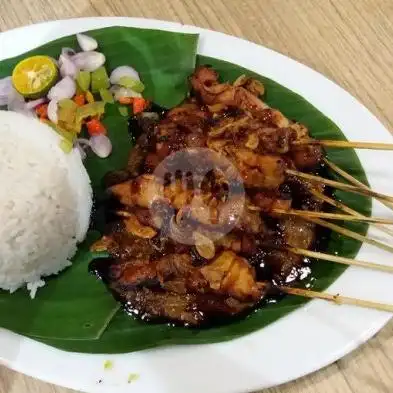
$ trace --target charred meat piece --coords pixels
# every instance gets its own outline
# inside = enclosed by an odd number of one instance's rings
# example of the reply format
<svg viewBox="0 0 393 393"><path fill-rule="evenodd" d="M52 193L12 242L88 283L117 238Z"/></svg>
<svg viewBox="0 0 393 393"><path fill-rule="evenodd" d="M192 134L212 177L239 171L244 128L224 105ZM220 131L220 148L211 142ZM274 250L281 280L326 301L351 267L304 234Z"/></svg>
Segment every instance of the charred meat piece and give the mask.
<svg viewBox="0 0 393 393"><path fill-rule="evenodd" d="M281 237L280 242L284 248L288 247L308 249L312 246L315 240L315 224L306 221L297 217L286 217L288 218L281 219L279 225L281 233ZM273 272L279 280L283 281L294 280L296 277L298 269L303 264L303 257L286 250L282 250L272 249L269 253L266 259L271 266Z"/></svg>
<svg viewBox="0 0 393 393"><path fill-rule="evenodd" d="M317 184L312 184L303 179L293 176L295 177L289 177L286 181L282 186L282 190L294 200L293 207L295 209L315 211L322 210L324 201L313 195L314 194L310 191L314 190L320 193L324 194L325 190L325 185L321 183Z"/></svg>
<svg viewBox="0 0 393 393"><path fill-rule="evenodd" d="M211 263L201 268L201 272L209 284L211 289L220 293L229 295L241 301L250 300L259 300L262 294L255 279L255 272L245 259L238 256L231 251L224 251Z"/></svg>
<svg viewBox="0 0 393 393"><path fill-rule="evenodd" d="M247 77L246 75L242 75L236 79L233 84L234 87L238 87L241 86L256 96L260 96L264 94L265 90L264 85L259 81L250 77Z"/></svg>
<svg viewBox="0 0 393 393"><path fill-rule="evenodd" d="M154 176L145 174L140 176L135 179L131 180L112 186L109 190L114 196L118 198L121 203L127 206L132 206L136 205L147 209L156 200L162 198L163 194L163 185L159 183Z"/></svg>
<svg viewBox="0 0 393 393"><path fill-rule="evenodd" d="M256 89L262 90L260 86L258 87L254 84L249 85L248 89L242 86L233 86L227 83L219 83L218 78L218 74L213 69L203 66L197 69L191 78L191 84L194 91L204 104L209 105L222 104L226 106L232 106L249 111L261 110L269 107L254 94Z"/></svg>
<svg viewBox="0 0 393 393"><path fill-rule="evenodd" d="M291 142L294 138L294 133L292 129L288 127L284 128L264 128L258 131L257 135L259 140L258 146L256 150L259 153L266 153L285 154L290 150L291 146Z"/></svg>
<svg viewBox="0 0 393 393"><path fill-rule="evenodd" d="M290 209L292 204L292 200L291 196L286 195L282 195L281 193L276 190L258 190L252 195L251 199L253 206L258 207L260 211L264 213L268 213L275 209L288 210Z"/></svg>
<svg viewBox="0 0 393 393"><path fill-rule="evenodd" d="M300 170L309 170L316 169L321 163L323 156L323 152L321 146L305 145L299 145L293 147L291 151L291 157L293 160L296 167Z"/></svg>
<svg viewBox="0 0 393 393"><path fill-rule="evenodd" d="M143 320L150 321L176 321L186 325L197 326L203 323L204 317L195 306L196 296L189 294L179 294L163 291L155 291L146 287L142 287L131 291L125 291L121 297L127 305L126 310Z"/></svg>
<svg viewBox="0 0 393 393"><path fill-rule="evenodd" d="M168 321L182 324L186 326L198 326L209 325L214 320L222 322L222 318L226 318L236 315L254 307L255 303L248 303L242 302L230 297L219 297L206 294L202 295L184 294L179 294L167 291L155 291L145 287L124 293L124 302L127 303L127 311L146 321L164 322Z"/></svg>
<svg viewBox="0 0 393 393"><path fill-rule="evenodd" d="M125 232L124 225L123 230L118 232L114 232L109 235L105 235L91 246L91 250L95 252L100 252L107 251L114 257L121 260L127 260L131 258L148 258L155 252L149 240L137 237L129 234Z"/></svg>
<svg viewBox="0 0 393 393"><path fill-rule="evenodd" d="M194 132L202 132L204 127L206 123L210 118L210 114L204 110L199 106L195 103L187 102L187 101L179 106L171 110L167 113L166 118L169 119L176 124L185 131Z"/></svg>
<svg viewBox="0 0 393 393"><path fill-rule="evenodd" d="M280 220L280 224L284 237L285 242L288 246L298 248L310 248L315 239L315 224L308 222L301 218L297 217L287 217Z"/></svg>
<svg viewBox="0 0 393 393"><path fill-rule="evenodd" d="M246 185L250 187L259 187L269 189L277 189L285 180L286 163L280 156L266 155L260 155L244 149L233 149L232 147L230 154L234 159L237 167Z"/></svg>
<svg viewBox="0 0 393 393"><path fill-rule="evenodd" d="M120 264L121 273L117 275L118 278L112 281L111 288L127 305L127 310L147 320L165 320L192 325L199 325L221 316L231 316L253 307L265 295L267 288L264 284L255 282L255 272L244 259L231 252L226 251L210 264L198 269L192 265L190 256L186 254L180 255L169 255L158 260L149 261L136 259ZM119 269L119 265L115 264L116 268Z"/></svg>
<svg viewBox="0 0 393 393"><path fill-rule="evenodd" d="M270 250L265 259L267 263L268 263L273 274L274 279L279 283L286 283L291 282L296 280L298 276L299 267L302 265L303 261L302 257L296 254L283 250Z"/></svg>

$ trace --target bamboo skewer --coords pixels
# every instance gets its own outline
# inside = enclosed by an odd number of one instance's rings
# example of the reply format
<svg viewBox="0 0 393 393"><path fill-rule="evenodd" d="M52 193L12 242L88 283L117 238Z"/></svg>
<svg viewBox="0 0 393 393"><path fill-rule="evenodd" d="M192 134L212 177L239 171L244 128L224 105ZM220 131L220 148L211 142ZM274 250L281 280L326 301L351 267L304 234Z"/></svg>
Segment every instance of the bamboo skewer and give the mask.
<svg viewBox="0 0 393 393"><path fill-rule="evenodd" d="M283 215L299 216L305 218L309 217L312 218L321 218L338 220L353 221L360 221L374 223L393 224L393 220L389 219L368 217L361 217L353 215L345 214L330 213L315 211L300 210L290 209L292 210L273 209L272 213Z"/></svg>
<svg viewBox="0 0 393 393"><path fill-rule="evenodd" d="M324 220L316 218L304 218L307 220L314 223L332 230L341 234L348 237L352 238L361 242L364 242L375 246L389 252L393 252L393 247L373 239L363 236L358 233L342 227Z"/></svg>
<svg viewBox="0 0 393 393"><path fill-rule="evenodd" d="M315 145L328 147L347 148L369 149L376 150L393 150L393 144L386 143L364 142L343 141L335 140L322 140L306 139L295 141L291 144L296 145Z"/></svg>
<svg viewBox="0 0 393 393"><path fill-rule="evenodd" d="M374 263L347 258L309 250L305 249L288 247L287 250L291 252L296 254L327 261L339 263L351 266L356 266L378 270L393 273L393 266L390 266Z"/></svg>
<svg viewBox="0 0 393 393"><path fill-rule="evenodd" d="M361 182L340 168L332 162L324 158L324 162L334 171L347 180L351 183L362 188L366 190L371 191L371 188ZM393 210L393 204L381 199L377 197L375 198L378 200L391 210Z"/></svg>
<svg viewBox="0 0 393 393"><path fill-rule="evenodd" d="M370 189L366 189L343 183L324 178L319 176L307 174L305 173L293 170L287 169L286 172L287 174L303 178L310 181L322 183L342 190L351 192L363 195L375 197L375 198L390 202L393 202L393 197L375 192Z"/></svg>
<svg viewBox="0 0 393 393"><path fill-rule="evenodd" d="M341 202L335 200L316 190L317 189L310 188L310 192L316 197L333 206L349 214L360 217L367 217L360 213L353 209L352 209ZM381 225L375 224L373 224L373 226L386 233L390 235L391 236L393 236L393 230L392 230Z"/></svg>
<svg viewBox="0 0 393 393"><path fill-rule="evenodd" d="M378 219L369 218L361 214L341 203L330 198L315 190L310 190L314 195L326 202L348 213L347 215L341 214L325 213L293 210L287 211L276 209L275 213L301 216L310 221L335 231L341 234L373 245L381 248L389 252L393 252L393 248L375 240L367 238L357 233L318 218L319 217L334 219L341 219L357 221L367 221L373 223L392 223L392 220ZM328 179L291 170L285 171L289 174L304 178L308 180L320 182L337 188L343 190L374 197L391 209L393 209L393 197L375 192L365 185L326 159L324 159L325 163L332 169L357 187L338 182ZM321 292L298 288L294 288L283 286L278 287L283 293L299 296L321 299L333 302L337 304L343 304L352 305L384 311L393 312L393 305L375 302ZM371 268L384 271L393 272L393 267L384 265L371 263L297 248L288 248L289 251L301 255L344 264L349 265ZM330 147L369 149L382 150L393 150L393 144L359 142L324 140L306 140L293 142L296 145L309 144ZM393 233L386 228L378 226L378 228L392 235Z"/></svg>
<svg viewBox="0 0 393 393"><path fill-rule="evenodd" d="M310 298L314 298L326 300L331 301L339 305L345 304L349 305L353 305L361 307L370 308L388 312L393 312L393 305L375 302L358 299L339 295L340 294L334 295L323 292L319 292L305 289L289 287L285 286L277 286L281 291L288 294Z"/></svg>

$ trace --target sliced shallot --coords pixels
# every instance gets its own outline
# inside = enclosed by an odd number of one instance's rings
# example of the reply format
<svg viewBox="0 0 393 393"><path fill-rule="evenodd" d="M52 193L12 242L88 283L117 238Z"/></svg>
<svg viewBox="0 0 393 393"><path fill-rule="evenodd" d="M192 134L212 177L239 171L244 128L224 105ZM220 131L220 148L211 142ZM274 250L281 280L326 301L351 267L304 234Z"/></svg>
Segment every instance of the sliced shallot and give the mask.
<svg viewBox="0 0 393 393"><path fill-rule="evenodd" d="M70 99L75 95L76 91L76 84L74 80L69 76L66 76L66 77L59 81L56 85L51 88L48 94L49 101L50 100L55 100L59 101L63 99Z"/></svg>
<svg viewBox="0 0 393 393"><path fill-rule="evenodd" d="M106 60L105 56L101 53L94 51L84 52L78 53L70 58L80 70L92 72L96 70L104 64Z"/></svg>
<svg viewBox="0 0 393 393"><path fill-rule="evenodd" d="M118 84L123 77L129 77L135 80L140 81L140 78L138 72L133 68L129 66L119 66L113 70L110 76L110 80L111 84Z"/></svg>
<svg viewBox="0 0 393 393"><path fill-rule="evenodd" d="M93 38L84 34L80 33L76 35L78 43L81 49L86 52L87 51L94 51L96 48L97 50L98 45L97 41Z"/></svg>
<svg viewBox="0 0 393 393"><path fill-rule="evenodd" d="M25 104L26 109L30 110L34 109L38 106L46 102L46 99L44 98L40 98L35 100L30 101Z"/></svg>
<svg viewBox="0 0 393 393"><path fill-rule="evenodd" d="M111 154L112 150L112 145L110 139L105 135L101 134L101 135L92 136L90 139L90 146L92 150L95 154L101 158L105 158L109 156Z"/></svg>
<svg viewBox="0 0 393 393"><path fill-rule="evenodd" d="M56 124L58 123L58 102L54 99L49 102L47 111L49 120Z"/></svg>
<svg viewBox="0 0 393 393"><path fill-rule="evenodd" d="M78 73L78 68L75 64L68 56L64 55L60 55L59 62L61 64L60 69L60 73L63 78L67 76L69 76L73 78L75 78L77 73Z"/></svg>

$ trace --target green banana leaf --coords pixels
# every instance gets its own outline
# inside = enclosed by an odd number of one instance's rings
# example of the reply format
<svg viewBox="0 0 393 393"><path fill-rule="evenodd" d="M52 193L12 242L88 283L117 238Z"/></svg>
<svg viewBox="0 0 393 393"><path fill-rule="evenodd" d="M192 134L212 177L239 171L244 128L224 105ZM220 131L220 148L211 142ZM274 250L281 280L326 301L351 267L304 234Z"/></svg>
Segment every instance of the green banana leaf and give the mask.
<svg viewBox="0 0 393 393"><path fill-rule="evenodd" d="M12 295L0 291L0 326L31 337L52 346L69 351L92 353L124 353L164 345L209 343L229 340L259 329L281 318L306 303L306 299L288 296L276 304L269 304L243 319L237 320L227 325L205 329L189 329L158 324L148 324L135 320L117 308L102 284L87 273L87 261L93 257L86 249L91 240L90 236L76 257L73 266L59 276L50 280L46 288L40 291L34 301L29 300L25 291L19 291ZM307 125L314 137L321 139L346 139L337 126L303 98L275 82L253 73L238 66L215 59L195 55L197 38L181 34L158 32L151 33L144 30L123 28L110 28L88 33L96 37L111 66L129 63L139 69L134 57L124 58L124 54L119 52L117 39L121 36L128 53L143 52L150 61L140 62L146 65L146 79L141 75L151 98L161 105L169 107L178 103L188 92L186 78L192 71L195 61L199 64L209 64L215 67L223 79L232 81L242 74L250 74L262 81L267 91L265 99L268 104L279 109L286 115ZM114 105L107 112L106 123L109 128L114 146L114 153L109 160L101 160L92 156L88 158L86 166L97 194L101 192L101 178L108 170L123 168L132 141L127 132L127 119L119 115ZM314 261L311 281L314 289L322 290L329 286L345 269L343 265ZM339 150L329 149L327 153L329 159L364 183L368 184L364 171L354 151L347 149L343 155ZM332 233L327 242L326 251L351 258L356 256L362 243ZM371 199L337 191L336 197L352 208L366 215L371 215ZM75 39L66 38L34 51L55 56L62 46L75 46ZM176 83L168 83L168 74L159 78L162 55L173 64L169 68ZM164 43L166 37L172 44L176 41L176 60L185 66L178 68ZM366 233L368 226L362 223L341 223L345 226L362 234ZM8 75L15 61L11 60L0 63L0 75ZM27 314L23 311L35 307ZM89 304L89 314L84 312ZM158 92L165 85L167 90ZM149 34L156 35L154 40ZM130 34L134 39L127 39Z"/></svg>

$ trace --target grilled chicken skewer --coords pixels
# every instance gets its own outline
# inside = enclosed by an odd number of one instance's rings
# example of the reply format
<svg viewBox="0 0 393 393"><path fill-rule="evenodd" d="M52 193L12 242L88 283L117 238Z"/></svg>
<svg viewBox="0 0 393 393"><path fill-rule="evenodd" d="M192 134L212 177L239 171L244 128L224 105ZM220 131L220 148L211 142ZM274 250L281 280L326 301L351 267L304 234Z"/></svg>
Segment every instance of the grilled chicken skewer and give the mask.
<svg viewBox="0 0 393 393"><path fill-rule="evenodd" d="M139 117L138 121L146 129L131 152L126 169L108 179L108 193L117 201L116 214L118 218L113 228L94 245L95 250L107 250L111 259L105 262L108 286L135 315L145 320L163 320L191 326L209 325L212 321L243 314L258 306L271 291L273 283L285 283L290 278L296 281L304 264L304 257L314 245L321 220L288 215L294 212L320 214L324 201L310 192L310 183L303 180L298 174L312 172L321 165L323 158L322 146L307 142L311 139L305 126L289 120L278 110L270 107L259 98L265 87L259 82L242 75L232 84L219 82L217 73L209 67L199 67L191 77L192 95L185 102L169 111L158 121ZM198 186L188 181L186 173L168 178L163 175L171 170L166 159L185 149L192 152L199 148L207 148L219 157L217 162L210 156L190 155L188 164L193 178L199 178ZM228 206L228 184L239 182L239 177L244 188L244 195L238 191L232 199L236 208L242 207L237 215ZM229 161L236 171L219 171L222 157ZM324 194L325 185L322 181L313 184L313 189ZM202 176L203 168L208 162L215 169ZM351 219L362 220L360 216L350 215Z"/></svg>

